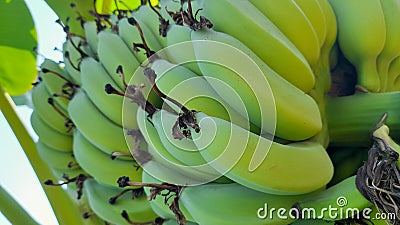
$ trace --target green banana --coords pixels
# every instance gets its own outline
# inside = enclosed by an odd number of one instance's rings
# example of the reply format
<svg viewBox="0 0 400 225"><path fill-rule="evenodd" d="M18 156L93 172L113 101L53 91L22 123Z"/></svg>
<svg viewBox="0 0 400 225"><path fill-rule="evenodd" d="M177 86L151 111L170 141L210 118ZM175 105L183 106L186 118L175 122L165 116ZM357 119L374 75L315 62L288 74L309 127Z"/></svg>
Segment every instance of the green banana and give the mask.
<svg viewBox="0 0 400 225"><path fill-rule="evenodd" d="M130 81L131 77L135 72L140 65L140 64L134 55L125 44L121 38L117 34L109 32L101 31L98 35L98 52L99 60L102 64L108 73L113 79L115 83L117 83L119 88L124 89L123 81L119 74L116 71L118 67L122 64L125 76L125 82ZM143 83L144 82L139 82L135 84Z"/></svg>
<svg viewBox="0 0 400 225"><path fill-rule="evenodd" d="M67 170L68 168L75 169L80 167L77 163L75 158L72 153L73 152L63 152L56 149L54 149L49 146L48 146L41 141L40 137L36 144L36 148L39 155L42 160L50 167L56 169L63 169Z"/></svg>
<svg viewBox="0 0 400 225"><path fill-rule="evenodd" d="M137 113L137 118L139 126L144 138L148 144L148 151L155 161L172 170L179 171L178 174L182 174L193 179L195 183L184 183L184 185L192 185L206 183L217 179L222 176L221 174L207 164L207 163L203 158L192 141L188 140L174 141L174 143L170 143L171 138L169 134L172 133L172 129L168 129L168 125L162 124L171 117L166 111L161 110L152 115L152 125L146 118L147 114L140 109ZM154 171L145 169L145 170L155 176ZM175 123L177 117L172 117L176 119L167 121L169 122ZM165 181L162 177L156 177L160 180ZM174 178L171 174L170 179ZM178 146L174 146L175 142ZM168 182L171 183L178 183L176 182Z"/></svg>
<svg viewBox="0 0 400 225"><path fill-rule="evenodd" d="M45 59L43 63L42 63L40 67L42 71L38 73L46 85L48 92L52 94L56 94L65 96L62 90L69 88L74 88L71 82L71 78L64 68L61 68L59 64L49 59ZM66 110L69 102L69 94L73 95L73 90L69 90L67 97L62 97L62 96L54 98L61 107ZM53 72L58 74L63 77L60 77ZM68 84L68 87L63 87ZM49 72L45 71L48 70Z"/></svg>
<svg viewBox="0 0 400 225"><path fill-rule="evenodd" d="M259 132L260 129L248 123L248 118L242 116L221 98L207 82L205 78L194 73L190 70L183 66L174 64L162 59L158 59L153 62L151 67L157 75L156 82L158 89L171 98L179 102L189 109L204 112L211 116L214 116L234 123L246 129L250 129L254 132ZM167 103L178 112L181 110L175 105L168 102ZM231 95L231 99L235 98L234 92ZM217 83L217 80L212 81ZM243 105L242 110L245 109Z"/></svg>
<svg viewBox="0 0 400 225"><path fill-rule="evenodd" d="M266 0L262 1L256 0L248 0L280 29L285 36L295 45L307 60L310 65L316 64L319 58L320 52L320 43L316 32L306 15L295 1L287 0L276 1L274 0Z"/></svg>
<svg viewBox="0 0 400 225"><path fill-rule="evenodd" d="M141 195L135 198L130 195L126 194L120 197L116 200L115 204L110 204L109 199L117 195L125 189L121 188L114 187L106 186L99 182L95 179L87 179L84 183L84 193L87 197L90 207L96 215L110 223L117 224L130 224L120 215L124 209L127 213L130 219L137 223L142 222L150 222L154 220L157 216L152 210L145 196Z"/></svg>
<svg viewBox="0 0 400 225"><path fill-rule="evenodd" d="M313 194L286 196L273 195L260 192L253 190L236 183L229 184L208 184L190 187L186 187L182 192L180 198L181 205L183 205L193 217L196 222L200 225L216 224L221 225L235 225L250 224L255 225L260 224L264 225L271 224L277 225L282 224L288 224L295 220L289 213L290 207L297 201ZM275 210L279 210L279 216Z"/></svg>
<svg viewBox="0 0 400 225"><path fill-rule="evenodd" d="M99 59L101 63L109 74L120 89L125 90L124 83L139 85L144 84L144 86L142 90L144 95L149 97L149 99L152 103L156 104L161 100L155 93L151 92L151 86L148 80L144 74L139 62L123 41L120 36L116 34L108 32L101 31L98 35L99 42L98 43L98 53ZM123 72L124 76L124 82L117 70L121 65Z"/></svg>
<svg viewBox="0 0 400 225"><path fill-rule="evenodd" d="M68 135L66 135L55 130L45 123L38 113L34 110L31 115L30 120L32 127L36 133L40 138L42 142L52 148L65 152L71 152L72 150L72 136Z"/></svg>
<svg viewBox="0 0 400 225"><path fill-rule="evenodd" d="M156 209L160 213L159 215L166 219L174 220L175 216L171 210L168 205L169 204L171 200L167 200L167 203L165 201L168 196L156 196L156 198L149 201L150 204L152 208ZM160 184L164 182L156 178L150 174L146 172L148 171L143 170L142 178L142 182L145 183ZM196 221L193 218L184 206L180 205L180 209L184 215L187 221L192 221L192 222ZM147 196L149 197L151 196L151 192L149 187L144 187L144 191Z"/></svg>
<svg viewBox="0 0 400 225"><path fill-rule="evenodd" d="M336 16L338 27L338 40L341 50L346 58L357 68L358 84L362 86L371 92L379 92L381 84L380 78L377 69L376 59L384 47L386 36L385 20L381 5L380 0L356 0L352 1L342 0L329 0Z"/></svg>
<svg viewBox="0 0 400 225"><path fill-rule="evenodd" d="M151 31L163 48L167 47L166 42L166 38L161 35L160 32L160 23L159 18L155 12L153 11L149 5L141 5L137 11L132 12L133 17L137 20L142 22L147 25L147 26Z"/></svg>
<svg viewBox="0 0 400 225"><path fill-rule="evenodd" d="M91 50L94 54L94 57L98 58L97 57L97 52L98 40L97 33L98 35L98 30L97 23L93 21L88 21L83 24L83 26L85 34L86 41Z"/></svg>
<svg viewBox="0 0 400 225"><path fill-rule="evenodd" d="M286 145L280 144L259 136L235 125L221 119L208 116L200 112L196 116L200 129L199 134L192 130L192 138L204 159L213 167L227 177L243 185L256 190L267 193L285 195L292 195L310 192L324 187L331 180L333 173L333 168L332 163L325 149L319 144L308 141L291 143Z"/></svg>
<svg viewBox="0 0 400 225"><path fill-rule="evenodd" d="M358 190L355 181L357 176L354 175L327 189L315 195L308 198L303 199L297 202L293 207L297 209L301 212L300 216L304 218L315 218L327 220L331 221L336 220L341 220L346 219L350 217L354 217L360 212L366 208L372 206L372 203L365 198Z"/></svg>
<svg viewBox="0 0 400 225"><path fill-rule="evenodd" d="M141 169L137 167L135 162L132 160L124 160L116 159L112 160L109 155L106 154L99 149L87 140L79 131L75 131L74 136L73 150L76 160L83 170L84 170L93 177L100 182L112 186L117 186L117 182L118 178L125 175L130 176L132 180L139 181L141 180Z"/></svg>
<svg viewBox="0 0 400 225"><path fill-rule="evenodd" d="M56 102L48 99L50 98L54 99L47 89L46 85L43 81L38 83L33 87L32 92L32 101L35 108L35 112L39 115L46 125L59 132L65 135L72 135L71 130L68 123L67 112L63 108L63 107ZM54 106L54 107L48 102L50 101ZM59 112L55 111L59 109ZM57 109L53 108L56 107Z"/></svg>
<svg viewBox="0 0 400 225"><path fill-rule="evenodd" d="M123 127L127 129L137 129L137 124L135 116L122 116L125 115L129 115L129 113L137 111L137 104L127 104L123 107L124 100L122 96L112 95L107 94L105 90L105 85L110 83L113 87L118 89L116 84L113 80L105 70L103 66L92 58L86 58L82 60L81 67L81 75L82 87L85 91L90 99L97 108L111 121L119 126Z"/></svg>
<svg viewBox="0 0 400 225"><path fill-rule="evenodd" d="M400 2L396 0L382 0L380 1L385 21L386 31L386 38L385 43L383 49L377 58L377 70L380 76L381 80L381 88L384 92L390 84L389 76L388 72L390 64L394 59L400 55L400 28L397 23L400 19Z"/></svg>
<svg viewBox="0 0 400 225"><path fill-rule="evenodd" d="M125 132L124 128L117 125L111 121L98 110L83 90L79 90L69 104L68 109L69 114L76 127L82 134L87 139L98 148L107 154L111 154L116 151L126 154L130 154L130 150L128 146L127 140L125 140Z"/></svg>
<svg viewBox="0 0 400 225"><path fill-rule="evenodd" d="M73 82L77 84L77 85L81 85L80 70L80 66L81 60L89 55L89 49L87 45L88 44L82 44L86 42L80 37L76 36L72 36L71 39L67 39L67 40L63 45L64 62L65 66L65 70L69 73L72 78Z"/></svg>
<svg viewBox="0 0 400 225"><path fill-rule="evenodd" d="M145 50L139 48L139 52L134 51L134 44L141 44L144 42L141 38L140 33L138 29L134 24L130 24L129 20L132 19L125 18L118 21L118 33L121 38L124 42L128 48L132 50L139 62L143 62L147 60L147 58ZM163 48L154 35L144 22L140 21L136 21L136 19L134 19L137 24L139 24L142 33L147 45L152 51L157 52Z"/></svg>
<svg viewBox="0 0 400 225"><path fill-rule="evenodd" d="M215 31L224 32L234 37L243 43L257 55L261 59L278 74L306 93L314 87L314 75L307 61L301 53L287 37L266 17L254 6L249 1L235 0L222 0L218 1L212 0L204 0L202 7L201 14L213 22ZM230 17L221 12L229 12ZM242 32L244 28L247 32Z"/></svg>
<svg viewBox="0 0 400 225"><path fill-rule="evenodd" d="M191 40L191 31L190 27L173 24L169 26L169 27L166 39L166 43L168 47L163 50L167 52L168 59L175 64L181 64L195 73L201 76L201 71L198 64L202 62L195 62L196 58Z"/></svg>
<svg viewBox="0 0 400 225"><path fill-rule="evenodd" d="M199 66L207 80L217 93L224 99L229 99L229 104L239 112L243 111L243 102L244 102L250 121L267 133L274 133L276 122L276 128L275 135L281 138L294 141L307 139L318 133L321 129L322 125L320 112L316 103L311 97L285 80L271 69L249 49L243 44L236 39L226 34L209 29L203 30L192 32L192 38L197 60L208 62L199 64ZM231 92L232 88L240 96L242 102L232 98ZM225 84L212 82L215 78L224 82ZM211 77L214 79L207 79Z"/></svg>
<svg viewBox="0 0 400 225"><path fill-rule="evenodd" d="M173 24L172 23L174 22L174 18L172 18L169 12L174 13L179 13L180 10L182 6L181 2L172 0L161 0L159 1L160 11L159 11L162 17L169 22L170 26L168 27L168 31ZM179 14L176 16L180 16ZM168 36L167 34L167 38L168 40Z"/></svg>

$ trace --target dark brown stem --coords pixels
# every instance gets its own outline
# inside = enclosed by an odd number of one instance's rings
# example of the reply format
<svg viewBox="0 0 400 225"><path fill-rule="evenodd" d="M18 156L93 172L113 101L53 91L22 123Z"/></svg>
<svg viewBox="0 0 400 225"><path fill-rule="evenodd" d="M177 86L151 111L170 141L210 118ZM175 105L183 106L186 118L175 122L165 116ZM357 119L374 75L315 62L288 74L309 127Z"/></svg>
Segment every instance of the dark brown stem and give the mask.
<svg viewBox="0 0 400 225"><path fill-rule="evenodd" d="M134 26L138 29L140 37L142 42L142 46L136 44L136 45L134 43L134 47L136 46L140 46L141 47L145 50L147 58L150 59L150 58L155 52L150 49L145 39L142 28L141 27L133 17L129 17L128 20L129 24L133 25Z"/></svg>
<svg viewBox="0 0 400 225"><path fill-rule="evenodd" d="M144 191L144 189L142 188L140 188L136 189L126 189L122 191L116 195L108 199L110 204L115 204L117 199L124 195L125 194L129 192L132 192L132 199L135 199L143 195Z"/></svg>

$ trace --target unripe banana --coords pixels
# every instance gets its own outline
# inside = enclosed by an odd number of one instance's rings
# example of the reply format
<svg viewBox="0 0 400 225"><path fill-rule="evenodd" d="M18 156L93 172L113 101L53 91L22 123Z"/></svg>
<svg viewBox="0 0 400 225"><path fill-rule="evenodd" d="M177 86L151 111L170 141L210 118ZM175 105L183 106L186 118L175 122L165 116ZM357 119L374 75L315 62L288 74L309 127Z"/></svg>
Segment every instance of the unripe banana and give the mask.
<svg viewBox="0 0 400 225"><path fill-rule="evenodd" d="M211 224L226 225L238 225L249 224L256 225L260 224L265 225L271 224L278 225L285 225L296 220L289 214L290 207L297 201L313 194L286 196L273 195L260 192L253 190L236 183L228 184L211 184L188 187L183 190L180 199L181 203L188 211L199 225L207 225ZM279 216L273 209L280 210Z"/></svg>
<svg viewBox="0 0 400 225"><path fill-rule="evenodd" d="M58 105L56 101L48 100L53 96L47 91L46 84L42 81L37 84L32 90L32 101L35 108L35 112L39 115L46 125L59 132L65 135L73 135L70 131L71 129L67 123L68 118L64 117L68 115L61 105ZM54 106L54 107L50 104L51 102ZM60 112L55 111L59 110Z"/></svg>
<svg viewBox="0 0 400 225"><path fill-rule="evenodd" d="M187 108L191 110L200 111L212 116L220 118L234 123L246 129L250 129L254 132L259 132L259 128L250 124L247 118L241 115L235 110L223 99L215 92L204 77L199 76L183 66L170 63L166 60L160 59L153 62L151 67L157 75L156 84L160 91L161 91L169 97L177 101L182 104ZM175 105L168 101L166 102L179 113L180 109ZM236 97L231 95L231 99ZM246 112L242 112L242 114L246 114Z"/></svg>
<svg viewBox="0 0 400 225"><path fill-rule="evenodd" d="M319 219L330 220L328 221L346 219L350 217L354 216L366 208L371 206L373 204L365 198L358 190L356 186L356 176L352 176L337 184L315 195L308 198L303 199L296 203L294 207L302 211L304 218L314 218L309 215L304 215L304 212L309 213L316 212L319 214L314 214L314 216L318 216ZM313 211L304 211L307 209L313 209ZM336 207L336 210L328 210Z"/></svg>
<svg viewBox="0 0 400 225"><path fill-rule="evenodd" d="M197 113L196 116L200 130L199 134L192 130L192 138L201 154L208 163L222 174L231 179L243 185L256 190L267 193L283 195L292 195L311 192L324 187L331 180L333 173L333 165L325 149L319 144L308 141L291 143L286 145L280 144L259 136L235 125L221 119L208 116L203 113Z"/></svg>
<svg viewBox="0 0 400 225"><path fill-rule="evenodd" d="M201 76L201 71L197 64L202 62L195 62L196 58L191 40L191 29L186 26L182 26L173 24L169 26L168 33L167 32L166 42L168 46L165 50L167 52L168 58L170 61L176 64L181 64L195 73Z"/></svg>
<svg viewBox="0 0 400 225"><path fill-rule="evenodd" d="M205 76L207 80L217 93L224 99L229 99L229 104L239 112L243 111L242 103L244 102L250 121L267 133L274 133L276 122L276 136L289 140L303 140L311 137L319 132L322 126L320 112L316 103L311 97L285 80L271 69L247 47L236 39L226 34L207 29L196 31L191 33L197 60L205 60L207 63L199 64L200 68ZM243 102L232 99L231 89L237 92ZM216 83L206 77L215 78L224 81L224 85Z"/></svg>
<svg viewBox="0 0 400 225"><path fill-rule="evenodd" d="M101 150L107 154L111 154L116 151L126 154L130 154L130 150L127 143L130 140L125 140L125 130L111 121L101 113L91 101L87 95L83 90L79 90L71 101L69 105L68 110L70 116L76 127L82 134L87 139L94 145Z"/></svg>
<svg viewBox="0 0 400 225"><path fill-rule="evenodd" d="M55 130L46 124L43 120L37 113L36 111L33 111L30 120L32 127L36 133L40 138L42 142L52 148L65 152L71 152L72 150L72 136L63 134Z"/></svg>
<svg viewBox="0 0 400 225"><path fill-rule="evenodd" d="M266 17L254 6L249 1L233 0L234 1L222 0L218 1L212 0L204 0L202 7L201 14L213 22L215 30L229 34L239 40L255 53L261 59L278 74L300 89L307 93L314 87L314 75L307 61L301 53L287 37ZM229 12L229 17L225 14L220 12Z"/></svg>
<svg viewBox="0 0 400 225"><path fill-rule="evenodd" d="M62 169L66 170L70 168L73 169L80 168L77 164L76 160L73 155L72 152L63 152L52 148L43 143L40 138L36 144L36 148L41 159L50 167L54 169Z"/></svg>
<svg viewBox="0 0 400 225"><path fill-rule="evenodd" d="M157 105L160 101L160 99L155 93L151 92L151 86L143 72L143 70L140 66L140 62L136 59L134 55L125 44L121 38L116 34L102 31L98 35L99 40L98 45L98 53L100 61L108 73L117 84L119 88L125 90L123 80L117 70L119 66L122 66L124 77L125 82L129 84L133 84L138 85L144 84L144 88L142 90L144 95L148 97L150 102Z"/></svg>
<svg viewBox="0 0 400 225"><path fill-rule="evenodd" d="M118 33L121 38L124 42L128 48L132 50L139 62L143 62L147 60L146 53L144 49L139 48L139 52L135 52L134 48L134 44L142 44L143 42L141 38L140 33L138 29L135 25L129 23L128 20L132 18L124 18L118 21ZM143 33L143 36L148 46L152 51L157 52L163 48L154 35L144 22L140 21L134 21L138 23Z"/></svg>
<svg viewBox="0 0 400 225"><path fill-rule="evenodd" d="M73 80L75 84L81 85L80 72L80 64L82 59L90 54L88 46L82 38L77 36L72 36L70 40L69 38L63 45L64 62L66 71L69 73Z"/></svg>
<svg viewBox="0 0 400 225"><path fill-rule="evenodd" d="M200 184L212 181L222 176L221 174L217 172L214 168L210 167L197 150L197 149L193 142L189 140L182 140L181 144L177 139L174 144L169 142L172 135L172 129L170 129L175 122L177 117L171 117L166 111L161 110L152 115L151 121L154 125L151 124L146 118L146 113L140 109L137 113L138 123L144 138L148 144L148 153L152 156L153 160L172 170L179 171L178 174L182 174L195 180L197 183L184 183L188 185ZM155 176L157 176L156 171L149 170L145 168L147 172ZM160 180L167 182L163 177L156 177ZM175 178L172 175L168 177Z"/></svg>
<svg viewBox="0 0 400 225"><path fill-rule="evenodd" d="M161 45L163 47L167 47L166 42L166 38L160 35L159 26L160 23L159 18L155 12L151 9L149 5L141 5L138 10L132 13L133 17L139 21L141 21L146 24Z"/></svg>
<svg viewBox="0 0 400 225"><path fill-rule="evenodd" d="M378 56L383 49L386 37L386 29L384 16L381 5L380 0L355 0L351 1L343 0L330 0L331 6L333 7L336 17L338 25L338 41L344 56L357 68L358 84L372 92L379 92L381 84L380 78L376 66L376 60Z"/></svg>
<svg viewBox="0 0 400 225"><path fill-rule="evenodd" d="M129 176L132 180L137 181L141 181L141 170L135 162L134 160L124 160L116 159L112 160L110 156L106 154L88 141L79 131L75 131L74 136L73 150L76 160L79 164L83 170L84 170L93 177L100 182L112 186L118 186L117 181L119 177L124 176Z"/></svg>
<svg viewBox="0 0 400 225"><path fill-rule="evenodd" d="M160 214L159 215L166 219L175 220L175 216L167 204L170 204L171 200L167 200L167 202L165 202L165 198L168 196L157 196L156 198L150 201L150 205L154 208L160 212ZM159 184L163 183L162 181L156 178L144 170L142 176L143 183L148 183ZM184 215L187 221L195 221L193 218L184 206L180 204L180 209ZM144 187L145 192L148 197L151 195L150 188L148 187ZM187 224L191 224L190 222Z"/></svg>
<svg viewBox="0 0 400 225"><path fill-rule="evenodd" d="M85 35L86 41L90 48L93 53L94 51L94 55L97 59L97 54L98 36L97 38L98 30L97 23L93 21L88 21L83 24Z"/></svg>
<svg viewBox="0 0 400 225"><path fill-rule="evenodd" d="M67 71L63 68L61 68L59 64L49 59L45 59L43 63L42 63L40 67L42 70L39 74L39 75L45 83L47 88L48 92L52 94L63 94L62 92L64 88L63 86L64 86L69 82L67 81L71 81L71 78ZM67 106L69 102L69 99L64 97L58 97L54 99L66 110ZM63 77L61 77L57 76L59 75ZM71 92L72 94L72 89Z"/></svg>
<svg viewBox="0 0 400 225"><path fill-rule="evenodd" d="M105 84L111 84L115 88L122 92L124 92L119 89L114 81L105 70L103 66L92 58L87 58L82 60L81 67L81 73L82 87L85 91L90 99L97 108L110 120L119 126L123 127L126 129L137 129L137 124L135 116L128 116L133 112L137 112L137 104L125 104L123 108L124 99L122 96L114 95L107 94L105 90Z"/></svg>
<svg viewBox="0 0 400 225"><path fill-rule="evenodd" d="M115 187L107 186L100 183L95 179L87 179L84 184L84 192L88 199L89 204L92 210L100 217L106 221L110 223L117 224L129 224L121 215L122 211L125 210L131 220L138 223L141 222L150 222L154 220L157 216L152 210L149 203L146 198L144 194L134 198L133 199L132 195L126 194L120 197L116 200L115 204L110 204L109 199L119 194L119 193L125 189Z"/></svg>

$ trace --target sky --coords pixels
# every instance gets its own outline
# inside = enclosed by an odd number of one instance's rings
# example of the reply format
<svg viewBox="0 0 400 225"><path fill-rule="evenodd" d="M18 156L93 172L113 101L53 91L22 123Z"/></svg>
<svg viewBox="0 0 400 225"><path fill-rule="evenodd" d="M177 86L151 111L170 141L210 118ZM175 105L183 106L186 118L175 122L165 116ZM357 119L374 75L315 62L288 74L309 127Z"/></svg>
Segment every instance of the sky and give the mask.
<svg viewBox="0 0 400 225"><path fill-rule="evenodd" d="M35 174L17 140L2 113L0 111L0 148L3 154L0 158L0 185L17 199L20 203L32 216L39 223L45 225L54 225L58 224L45 195ZM53 51L55 47L61 49L62 43L66 38L59 24L55 24L56 16L43 0L24 0L31 11L33 17L37 28L39 44L38 49L41 56L38 56L38 64L46 57L58 61L62 60L62 54L57 51ZM19 106L17 109L19 115L34 139L37 140L37 137L30 125L29 119L32 109L26 106ZM10 224L4 216L0 212L0 225L6 225Z"/></svg>

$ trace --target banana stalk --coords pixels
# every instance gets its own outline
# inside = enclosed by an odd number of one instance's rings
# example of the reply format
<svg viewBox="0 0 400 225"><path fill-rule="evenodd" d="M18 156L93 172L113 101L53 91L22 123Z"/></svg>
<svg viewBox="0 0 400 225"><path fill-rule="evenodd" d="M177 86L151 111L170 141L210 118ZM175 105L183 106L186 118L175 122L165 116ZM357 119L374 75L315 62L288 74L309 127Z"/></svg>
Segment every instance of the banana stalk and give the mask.
<svg viewBox="0 0 400 225"><path fill-rule="evenodd" d="M0 209L1 211L9 221L13 224L18 224L35 225L39 225L24 209L5 189L1 186L0 187Z"/></svg>
<svg viewBox="0 0 400 225"><path fill-rule="evenodd" d="M336 146L350 146L369 147L372 143L370 133L384 113L388 113L388 117L386 123L391 129L392 137L399 137L400 133L400 119L399 115L400 109L400 92L387 92L385 93L357 93L350 96L330 98L326 98L326 114L328 123L331 145Z"/></svg>
<svg viewBox="0 0 400 225"><path fill-rule="evenodd" d="M49 168L41 159L36 150L35 144L28 132L22 123L15 110L15 105L8 94L4 92L4 91L0 85L0 108L11 127L13 131L24 151L34 170L40 181L44 181L48 179L56 180ZM41 182L42 187L52 207L58 221L60 225L77 224L82 224L82 217L69 197L66 192L61 189L48 187Z"/></svg>

